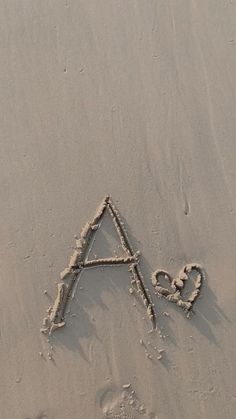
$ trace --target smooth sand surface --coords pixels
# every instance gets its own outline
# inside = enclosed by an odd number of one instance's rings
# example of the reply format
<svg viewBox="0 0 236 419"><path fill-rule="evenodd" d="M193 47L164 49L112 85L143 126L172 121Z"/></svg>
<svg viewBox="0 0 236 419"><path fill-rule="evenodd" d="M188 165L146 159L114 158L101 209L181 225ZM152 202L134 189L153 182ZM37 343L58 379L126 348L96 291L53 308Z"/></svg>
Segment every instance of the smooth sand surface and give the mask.
<svg viewBox="0 0 236 419"><path fill-rule="evenodd" d="M0 0L0 45L1 59L0 82L0 259L1 267L0 296L0 419L234 419L236 415L235 300L236 222L236 0L43 0ZM75 245L75 237L94 215L99 204L106 194L110 194L119 211L134 251L141 250L139 265L157 316L157 330L150 333L152 325L140 296L130 290L131 282L128 266L101 266L83 271L68 309L65 326L48 336L40 332L47 308L54 303L61 271L67 267ZM155 295L151 280L154 270L163 269L175 279L183 265L196 262L203 267L206 277L190 318L175 304ZM112 221L104 219L91 251L92 258L124 257Z"/></svg>

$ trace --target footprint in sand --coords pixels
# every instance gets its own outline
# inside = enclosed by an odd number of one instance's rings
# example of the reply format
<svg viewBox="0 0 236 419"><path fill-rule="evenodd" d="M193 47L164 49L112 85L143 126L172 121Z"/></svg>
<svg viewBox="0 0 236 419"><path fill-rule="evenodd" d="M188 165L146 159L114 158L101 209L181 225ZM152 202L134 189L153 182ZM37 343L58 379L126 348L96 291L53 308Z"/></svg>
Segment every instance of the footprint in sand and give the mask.
<svg viewBox="0 0 236 419"><path fill-rule="evenodd" d="M137 396L131 385L129 387L120 389L115 386L110 386L103 389L98 392L97 399L99 405L102 410L103 414L103 419L152 419L156 417L152 413L148 413L146 408Z"/></svg>
<svg viewBox="0 0 236 419"><path fill-rule="evenodd" d="M116 386L114 385L109 385L105 387L104 387L97 392L96 401L96 402L103 411L105 413L107 409L110 409L116 401L118 390Z"/></svg>

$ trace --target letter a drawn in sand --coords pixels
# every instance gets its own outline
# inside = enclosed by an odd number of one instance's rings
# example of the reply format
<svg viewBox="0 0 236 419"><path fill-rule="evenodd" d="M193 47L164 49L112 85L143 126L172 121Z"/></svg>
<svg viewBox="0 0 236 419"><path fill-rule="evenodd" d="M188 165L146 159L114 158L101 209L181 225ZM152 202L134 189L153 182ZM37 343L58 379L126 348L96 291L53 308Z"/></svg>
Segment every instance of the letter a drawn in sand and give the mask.
<svg viewBox="0 0 236 419"><path fill-rule="evenodd" d="M83 269L91 268L99 266L110 265L122 265L127 264L132 275L132 284L134 284L137 292L141 297L146 308L148 316L152 322L154 328L156 324L156 317L152 303L148 294L145 288L139 266L139 252L134 253L130 244L118 212L114 206L109 196L106 196L97 211L92 221L87 222L81 233L80 237L76 242L76 247L74 252L70 259L68 267L60 275L62 282L58 283L58 293L53 305L48 308L47 313L47 317L44 318L43 325L41 332L50 334L56 329L65 325L65 321L66 309L73 294L73 291ZM109 211L120 240L121 245L125 253L125 257L117 257L88 260L89 249L95 235L101 224L105 211Z"/></svg>

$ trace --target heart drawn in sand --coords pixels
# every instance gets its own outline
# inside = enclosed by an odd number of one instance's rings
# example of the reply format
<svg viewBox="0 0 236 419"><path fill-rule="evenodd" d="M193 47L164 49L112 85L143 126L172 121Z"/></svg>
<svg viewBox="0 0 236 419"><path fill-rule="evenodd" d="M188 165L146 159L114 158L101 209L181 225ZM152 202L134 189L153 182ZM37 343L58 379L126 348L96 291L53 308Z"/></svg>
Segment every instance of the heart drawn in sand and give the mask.
<svg viewBox="0 0 236 419"><path fill-rule="evenodd" d="M185 311L189 313L192 308L194 303L199 295L202 284L204 278L204 274L201 266L195 263L193 263L184 266L181 270L176 278L172 278L169 273L163 270L157 269L152 275L152 284L155 289L158 296L164 296L168 301L176 303L180 307ZM197 274L194 281L194 289L188 297L184 298L180 293L183 292L186 282L194 271ZM170 289L163 287L159 281L161 275L169 283Z"/></svg>

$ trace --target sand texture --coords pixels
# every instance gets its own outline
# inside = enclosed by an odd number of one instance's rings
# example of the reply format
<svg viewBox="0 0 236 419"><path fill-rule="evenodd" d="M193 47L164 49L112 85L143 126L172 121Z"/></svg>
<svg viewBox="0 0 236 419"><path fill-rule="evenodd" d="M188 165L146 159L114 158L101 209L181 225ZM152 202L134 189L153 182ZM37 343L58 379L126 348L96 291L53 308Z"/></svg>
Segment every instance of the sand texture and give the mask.
<svg viewBox="0 0 236 419"><path fill-rule="evenodd" d="M0 116L0 273L0 419L235 419L236 415L236 283L235 279L236 235L236 0L0 0Z"/></svg>

